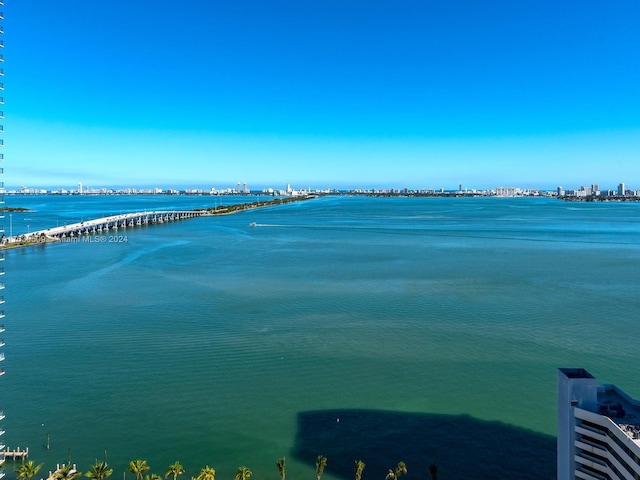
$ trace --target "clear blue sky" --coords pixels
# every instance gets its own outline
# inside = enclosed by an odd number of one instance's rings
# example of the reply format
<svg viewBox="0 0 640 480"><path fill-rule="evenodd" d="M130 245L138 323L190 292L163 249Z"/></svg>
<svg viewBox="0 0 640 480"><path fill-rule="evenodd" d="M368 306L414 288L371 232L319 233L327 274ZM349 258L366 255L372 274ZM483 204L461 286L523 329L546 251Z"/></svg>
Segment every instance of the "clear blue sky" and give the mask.
<svg viewBox="0 0 640 480"><path fill-rule="evenodd" d="M460 183L472 189L501 186L574 187L595 182L612 189L620 182L640 189L640 2L636 0L437 1L415 0L183 0L177 3L164 0L5 0L5 178L7 186L144 186L231 186L244 181L250 186L338 187L455 188Z"/></svg>

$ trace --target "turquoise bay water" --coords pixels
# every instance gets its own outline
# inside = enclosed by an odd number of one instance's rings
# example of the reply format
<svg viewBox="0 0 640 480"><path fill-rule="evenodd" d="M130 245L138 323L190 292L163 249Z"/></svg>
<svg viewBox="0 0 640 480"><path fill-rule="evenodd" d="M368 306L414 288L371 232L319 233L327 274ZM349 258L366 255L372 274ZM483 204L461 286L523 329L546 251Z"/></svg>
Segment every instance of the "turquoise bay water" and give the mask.
<svg viewBox="0 0 640 480"><path fill-rule="evenodd" d="M397 461L406 460L412 478L427 478L426 467L435 461L443 478L516 478L554 478L555 371L558 366L580 366L640 398L636 373L640 368L635 339L639 338L640 204L571 204L549 199L392 199L329 197L274 208L126 230L127 243L56 244L6 251L6 372L0 383L6 445L30 447L31 458L50 469L70 458L84 470L105 452L120 476L131 458L147 458L153 472L162 473L178 459L193 476L206 464L216 467L219 479L230 479L239 465L248 465L258 478L278 479L275 460L286 455L289 478L315 478L315 455L331 451L326 478L348 478L353 460L361 457L368 465L363 480L382 478ZM43 228L119 212L214 205L215 197L7 197L7 206L33 207L37 212L12 215L13 228ZM532 448L515 453L548 466L543 472L519 472L518 462L494 452L489 466L465 466L458 456L472 445L481 450L484 440L493 447L519 443ZM50 434L50 451L43 448Z"/></svg>

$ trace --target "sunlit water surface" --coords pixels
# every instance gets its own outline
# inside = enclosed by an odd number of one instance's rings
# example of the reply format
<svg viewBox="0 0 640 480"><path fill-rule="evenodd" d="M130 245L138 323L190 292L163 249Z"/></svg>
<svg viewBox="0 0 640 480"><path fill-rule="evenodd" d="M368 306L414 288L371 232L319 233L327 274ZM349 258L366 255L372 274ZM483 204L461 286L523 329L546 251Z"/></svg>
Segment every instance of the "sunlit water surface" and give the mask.
<svg viewBox="0 0 640 480"><path fill-rule="evenodd" d="M277 480L276 459L287 457L288 479L315 479L315 455L332 451L325 478L350 478L353 460L362 458L369 466L363 479L383 479L390 462L407 461L410 478L427 478L426 468L431 462L440 465L440 478L484 478L489 470L470 465L468 439L488 425L487 442L517 433L519 440L531 465L544 464L546 469L522 473L517 460L493 451L494 478L554 478L555 380L556 367L585 367L603 382L614 383L640 398L638 339L640 335L640 204L566 203L551 199L394 199L329 197L283 206L118 231L125 241L45 245L5 252L5 373L0 382L0 406L6 413L4 444L30 448L30 459L45 463L44 473L70 458L84 470L106 452L118 478L132 459L146 458L153 472L164 474L168 465L179 459L192 477L206 464L216 467L217 478L230 480L240 464L252 468L255 478ZM33 207L35 212L6 215L15 234L116 213L155 209L186 209L252 199L201 197L39 197L7 197L7 206ZM400 432L390 440L387 434L396 427ZM408 458L383 457L388 451Z"/></svg>

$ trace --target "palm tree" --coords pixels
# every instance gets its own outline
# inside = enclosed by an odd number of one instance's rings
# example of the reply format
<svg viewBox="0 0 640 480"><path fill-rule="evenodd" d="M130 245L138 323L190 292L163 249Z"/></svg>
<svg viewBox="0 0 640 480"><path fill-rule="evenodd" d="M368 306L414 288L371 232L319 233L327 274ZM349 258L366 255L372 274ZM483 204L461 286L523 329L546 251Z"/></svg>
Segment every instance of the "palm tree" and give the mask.
<svg viewBox="0 0 640 480"><path fill-rule="evenodd" d="M321 480L322 475L325 468L327 464L327 458L321 455L318 455L316 462L316 470L317 480Z"/></svg>
<svg viewBox="0 0 640 480"><path fill-rule="evenodd" d="M151 468L148 465L146 460L137 459L137 460L131 460L128 469L128 471L136 475L136 480L143 480L143 475Z"/></svg>
<svg viewBox="0 0 640 480"><path fill-rule="evenodd" d="M252 474L251 470L245 466L240 466L242 467L238 467L238 469L234 478L234 480L249 480Z"/></svg>
<svg viewBox="0 0 640 480"><path fill-rule="evenodd" d="M82 472L76 470L75 465L67 464L60 466L53 474L53 478L60 480L73 480L78 477L82 475Z"/></svg>
<svg viewBox="0 0 640 480"><path fill-rule="evenodd" d="M404 462L399 462L395 470L389 469L389 471L387 475L385 480L398 480L401 475L406 474L407 474L407 470L406 466Z"/></svg>
<svg viewBox="0 0 640 480"><path fill-rule="evenodd" d="M281 479L281 480L285 480L286 475L286 471L285 458L283 457L276 462L276 464L278 468Z"/></svg>
<svg viewBox="0 0 640 480"><path fill-rule="evenodd" d="M428 469L429 472L431 477L431 480L437 480L437 475L438 469L437 465L433 464L431 464Z"/></svg>
<svg viewBox="0 0 640 480"><path fill-rule="evenodd" d="M207 465L206 467L202 468L202 469L199 474L196 478L196 480L215 480L215 469L212 468Z"/></svg>
<svg viewBox="0 0 640 480"><path fill-rule="evenodd" d="M17 476L18 480L29 480L36 475L43 465L44 464L35 465L33 460L23 463L20 467L17 472Z"/></svg>
<svg viewBox="0 0 640 480"><path fill-rule="evenodd" d="M93 480L103 480L108 477L113 473L113 470L109 468L108 464L105 462L99 462L97 461L91 466L91 470L85 473L85 476L90 478Z"/></svg>
<svg viewBox="0 0 640 480"><path fill-rule="evenodd" d="M395 478L397 479L402 475L406 475L408 471L405 463L401 461L402 462L399 462L395 470Z"/></svg>
<svg viewBox="0 0 640 480"><path fill-rule="evenodd" d="M163 480L161 476L159 474L153 473L151 475L147 475L145 476L145 480Z"/></svg>
<svg viewBox="0 0 640 480"><path fill-rule="evenodd" d="M362 474L363 471L365 467L365 463L363 461L359 460L355 462L355 480L361 480Z"/></svg>
<svg viewBox="0 0 640 480"><path fill-rule="evenodd" d="M168 478L169 476L173 476L173 480L177 480L177 477L185 472L183 467L177 460L175 463L169 466L165 476L165 478Z"/></svg>

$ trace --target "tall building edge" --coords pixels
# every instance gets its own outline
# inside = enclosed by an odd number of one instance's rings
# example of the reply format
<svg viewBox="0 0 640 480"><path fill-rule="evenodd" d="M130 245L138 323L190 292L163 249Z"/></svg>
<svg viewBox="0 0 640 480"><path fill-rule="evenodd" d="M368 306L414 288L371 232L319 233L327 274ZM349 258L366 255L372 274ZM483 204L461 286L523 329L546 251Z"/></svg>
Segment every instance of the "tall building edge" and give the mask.
<svg viewBox="0 0 640 480"><path fill-rule="evenodd" d="M583 368L559 368L557 374L557 480L640 480L640 403L629 396L614 385L598 385L596 378Z"/></svg>
<svg viewBox="0 0 640 480"><path fill-rule="evenodd" d="M4 251L0 249L0 362L4 361L5 357L1 347L4 347L4 341L1 336L4 332L4 291L4 262L5 258ZM2 37L4 34L4 25L0 23L0 119L4 119L4 111L3 113L4 99L3 95L4 89L4 82L3 84L4 71L3 67L4 59L3 51L4 47L4 40ZM4 169L3 164L4 158L4 154L1 149L4 145L4 126L0 124L0 207L4 207L4 196L5 192L4 179ZM5 236L4 221L4 208L0 212L0 237L4 240ZM4 428L0 423L0 451L4 451L5 447L3 440ZM4 455L0 455L0 478L4 477L4 473L3 466L5 459ZM0 405L0 421L4 419L4 414ZM4 367L0 364L0 376L4 374ZM0 9L0 20L4 20L4 13ZM4 1L0 0L0 7L4 7Z"/></svg>
<svg viewBox="0 0 640 480"><path fill-rule="evenodd" d="M557 430L557 480L575 480L573 461L575 440L575 430L574 407L579 406L595 409L597 384L595 378L585 370L580 368L560 368L557 373L557 411L558 415Z"/></svg>

